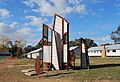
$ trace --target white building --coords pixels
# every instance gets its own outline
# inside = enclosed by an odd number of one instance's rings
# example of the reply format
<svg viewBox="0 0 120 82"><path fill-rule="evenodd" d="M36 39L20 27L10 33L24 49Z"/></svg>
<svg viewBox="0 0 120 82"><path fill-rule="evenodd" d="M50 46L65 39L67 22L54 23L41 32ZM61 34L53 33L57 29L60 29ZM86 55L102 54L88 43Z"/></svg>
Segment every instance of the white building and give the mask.
<svg viewBox="0 0 120 82"><path fill-rule="evenodd" d="M39 49L32 51L26 54L27 56L27 58L36 59L36 58L38 55L41 60L42 56L42 48L39 48Z"/></svg>
<svg viewBox="0 0 120 82"><path fill-rule="evenodd" d="M36 58L38 55L41 59L42 57L42 48L39 48L39 49L32 51L26 54L27 56L27 58L36 59ZM80 55L80 50L79 46L72 46L74 47L70 47L69 51L70 49L70 51L73 50L77 57L78 56Z"/></svg>
<svg viewBox="0 0 120 82"><path fill-rule="evenodd" d="M107 45L105 46L106 56L114 56L112 57L116 56L120 56L120 44L114 44L112 45ZM88 55L91 56L102 56L102 52L104 48L104 46L98 46L96 47L92 47L88 49Z"/></svg>

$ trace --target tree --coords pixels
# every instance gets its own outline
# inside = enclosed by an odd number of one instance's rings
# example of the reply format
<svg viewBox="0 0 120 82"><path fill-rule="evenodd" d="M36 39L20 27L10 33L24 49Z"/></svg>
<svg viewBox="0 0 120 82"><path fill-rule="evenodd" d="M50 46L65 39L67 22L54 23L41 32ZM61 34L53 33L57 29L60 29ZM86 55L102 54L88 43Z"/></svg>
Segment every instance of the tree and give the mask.
<svg viewBox="0 0 120 82"><path fill-rule="evenodd" d="M110 35L111 35L111 39L115 42L113 43L120 43L120 24L117 28L117 30L112 32Z"/></svg>
<svg viewBox="0 0 120 82"><path fill-rule="evenodd" d="M32 47L32 45L28 45L28 46L24 48L24 53L27 53L36 49L35 47Z"/></svg>
<svg viewBox="0 0 120 82"><path fill-rule="evenodd" d="M14 47L16 50L16 54L18 58L21 58L23 53L23 48L25 45L25 41L21 39L17 39L16 41L15 39L15 43Z"/></svg>
<svg viewBox="0 0 120 82"><path fill-rule="evenodd" d="M94 43L94 40L87 38L85 38L87 46L87 49L91 47L98 46L96 45L98 44ZM80 39L76 39L74 40L69 42L70 47L73 46L78 46L79 44Z"/></svg>
<svg viewBox="0 0 120 82"><path fill-rule="evenodd" d="M17 47L21 47L21 48L25 46L25 41L21 39L17 39L16 41L15 39L15 44Z"/></svg>
<svg viewBox="0 0 120 82"><path fill-rule="evenodd" d="M18 47L17 50L17 57L20 58L21 58L23 53L22 52L22 48Z"/></svg>
<svg viewBox="0 0 120 82"><path fill-rule="evenodd" d="M5 36L2 36L0 39L0 50L4 52L9 51L8 46L9 41L10 41L9 37Z"/></svg>
<svg viewBox="0 0 120 82"><path fill-rule="evenodd" d="M94 47L98 45L95 43L94 44L94 40L87 38L85 38L87 47L87 49L91 47Z"/></svg>

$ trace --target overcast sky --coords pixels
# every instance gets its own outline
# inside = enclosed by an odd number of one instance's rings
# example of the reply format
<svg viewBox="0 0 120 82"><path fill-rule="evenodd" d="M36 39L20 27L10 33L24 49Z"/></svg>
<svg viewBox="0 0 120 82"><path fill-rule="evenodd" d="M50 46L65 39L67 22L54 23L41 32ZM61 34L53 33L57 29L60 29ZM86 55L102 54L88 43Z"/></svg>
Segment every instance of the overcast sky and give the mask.
<svg viewBox="0 0 120 82"><path fill-rule="evenodd" d="M35 45L41 38L41 28L43 23L48 24L52 29L53 22L53 18L55 13L56 13L64 17L69 21L70 25L70 40L71 40L82 37L85 38L90 38L94 40L95 40L96 43L100 44L104 43L113 42L110 38L109 34L117 29L117 26L120 25L120 0L0 0L0 37L4 35L7 36L9 36L11 40L19 39L20 38L25 39L25 41L29 44Z"/></svg>

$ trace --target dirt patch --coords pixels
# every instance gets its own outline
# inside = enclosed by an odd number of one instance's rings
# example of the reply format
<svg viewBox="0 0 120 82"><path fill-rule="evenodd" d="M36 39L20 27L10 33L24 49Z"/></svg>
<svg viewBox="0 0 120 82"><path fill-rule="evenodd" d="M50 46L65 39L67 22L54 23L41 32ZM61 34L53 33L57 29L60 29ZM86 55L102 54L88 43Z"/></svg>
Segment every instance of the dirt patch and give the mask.
<svg viewBox="0 0 120 82"><path fill-rule="evenodd" d="M29 65L28 63L28 66L23 66L25 65L18 66L20 65L17 65L21 63L16 60L6 59L4 59L4 62L0 64L0 82L73 82L71 81L63 78L59 78L59 76L60 75L55 75L58 76L58 77L53 76L41 77L39 75L35 76L30 76L32 77L27 76L23 75L25 74L21 72L21 70L26 69L33 68L33 65Z"/></svg>

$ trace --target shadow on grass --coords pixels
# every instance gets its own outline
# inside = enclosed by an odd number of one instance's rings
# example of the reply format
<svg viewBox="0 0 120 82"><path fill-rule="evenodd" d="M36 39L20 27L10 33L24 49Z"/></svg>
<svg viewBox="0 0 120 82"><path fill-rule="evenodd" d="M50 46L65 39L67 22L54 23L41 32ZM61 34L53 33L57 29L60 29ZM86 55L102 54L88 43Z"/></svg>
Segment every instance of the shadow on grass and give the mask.
<svg viewBox="0 0 120 82"><path fill-rule="evenodd" d="M75 70L80 70L82 68L80 66L76 66L72 69Z"/></svg>
<svg viewBox="0 0 120 82"><path fill-rule="evenodd" d="M64 77L66 75L74 73L72 72L70 73L57 73L47 74L46 77Z"/></svg>
<svg viewBox="0 0 120 82"><path fill-rule="evenodd" d="M115 67L120 66L120 64L100 64L98 65L91 65L90 64L89 69L92 69L103 68L108 67ZM79 66L76 66L72 69L75 70L80 70L83 69Z"/></svg>
<svg viewBox="0 0 120 82"><path fill-rule="evenodd" d="M107 67L115 67L120 66L120 64L101 64L97 65L90 65L90 69L102 68Z"/></svg>

